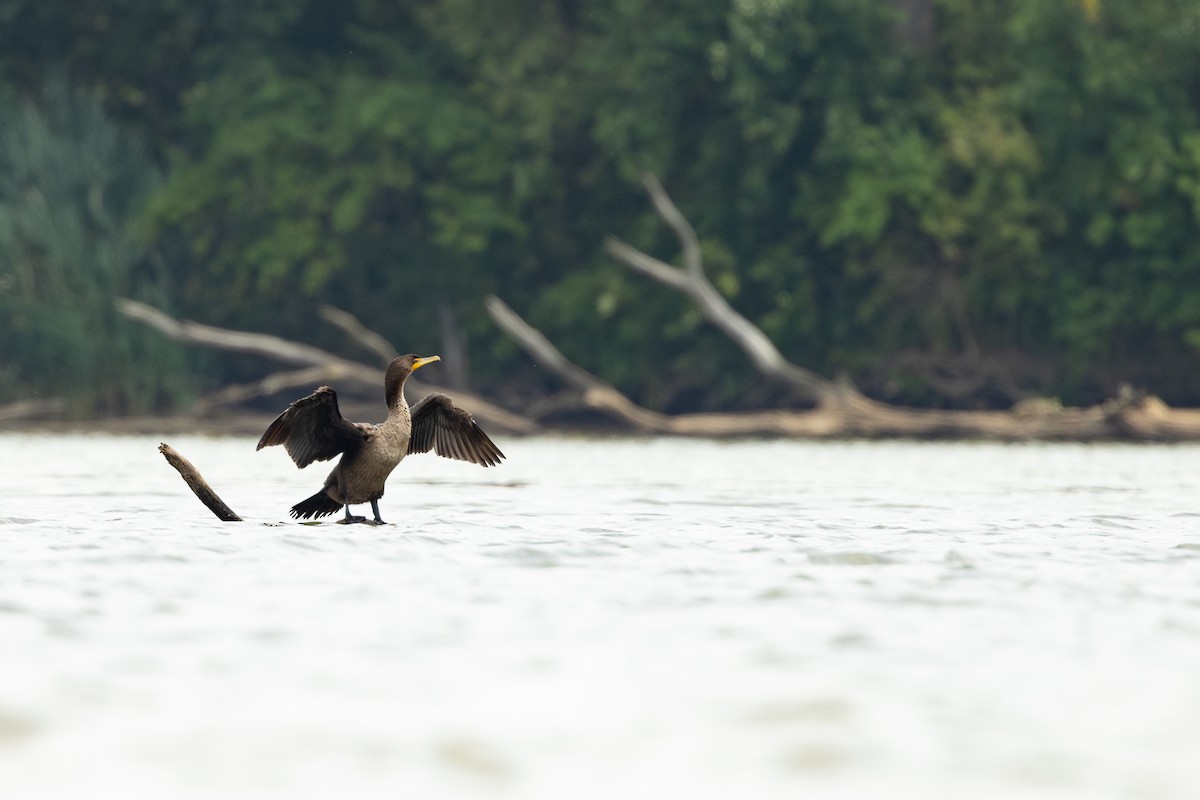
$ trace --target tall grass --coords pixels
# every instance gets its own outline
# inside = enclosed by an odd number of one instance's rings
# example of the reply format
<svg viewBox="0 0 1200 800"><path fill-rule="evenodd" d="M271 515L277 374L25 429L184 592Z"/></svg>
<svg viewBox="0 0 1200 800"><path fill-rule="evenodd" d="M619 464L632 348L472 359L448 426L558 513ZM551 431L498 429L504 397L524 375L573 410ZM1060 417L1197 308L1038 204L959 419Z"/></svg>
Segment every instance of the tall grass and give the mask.
<svg viewBox="0 0 1200 800"><path fill-rule="evenodd" d="M137 413L169 409L180 399L187 382L183 355L178 347L116 315L113 299L124 294L161 304L166 294L165 279L138 243L136 223L143 204L162 180L139 138L110 120L96 95L71 89L63 80L50 81L39 100L13 101L0 111L0 399L61 396L73 416Z"/></svg>

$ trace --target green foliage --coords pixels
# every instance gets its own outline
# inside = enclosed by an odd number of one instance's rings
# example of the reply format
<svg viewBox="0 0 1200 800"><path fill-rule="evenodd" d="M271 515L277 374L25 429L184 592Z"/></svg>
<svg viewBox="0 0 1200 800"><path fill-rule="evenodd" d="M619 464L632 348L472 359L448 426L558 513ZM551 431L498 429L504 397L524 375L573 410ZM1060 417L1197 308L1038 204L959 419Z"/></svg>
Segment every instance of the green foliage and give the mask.
<svg viewBox="0 0 1200 800"><path fill-rule="evenodd" d="M114 298L130 294L164 300L155 273L135 244L133 226L143 201L160 180L137 139L110 122L94 96L71 93L60 80L49 84L42 106L12 102L6 107L0 132L0 337L3 341L4 397L64 395L76 414L145 411L170 405L180 391L180 354L174 346L118 317L113 308Z"/></svg>
<svg viewBox="0 0 1200 800"><path fill-rule="evenodd" d="M487 5L466 0L147 3L123 0L99 8L53 0L14 0L0 21L14 32L0 56L0 79L30 96L51 65L96 90L111 113L145 131L153 154L170 167L165 184L152 188L143 244L162 257L169 303L193 317L323 342L312 311L322 301L347 307L406 350L436 349L442 310L452 309L472 343L474 379L495 386L538 377L481 313L481 297L497 291L575 359L644 403L674 410L774 402L735 349L682 298L615 265L601 248L611 233L669 261L679 247L639 190L642 172L656 173L697 230L713 283L793 360L828 375L844 371L866 388L906 402L940 402L923 377L887 366L902 351L947 358L1016 354L1050 367L1019 384L1076 403L1111 393L1119 380L1141 381L1173 402L1200 401L1200 7L1188 1L933 0L937 24L931 48L913 51L897 38L901 4L870 0L627 0L582 5L532 0ZM66 321L39 328L26 321L27 348L71 330Z"/></svg>
<svg viewBox="0 0 1200 800"><path fill-rule="evenodd" d="M1200 260L1192 201L1185 189L1195 171L1186 151L1200 121L1194 88L1199 74L1200 43L1193 34L1200 22L1200 11L1192 4L1160 2L1137 5L1103 3L1091 24L1072 11L1030 4L1009 23L1027 68L1012 85L1013 102L1037 140L1047 169L1037 188L1048 222L1041 255L1049 267L1045 302L1049 341L1064 349L1073 366L1105 360L1136 361L1152 353L1173 362L1187 356L1186 333L1199 322Z"/></svg>

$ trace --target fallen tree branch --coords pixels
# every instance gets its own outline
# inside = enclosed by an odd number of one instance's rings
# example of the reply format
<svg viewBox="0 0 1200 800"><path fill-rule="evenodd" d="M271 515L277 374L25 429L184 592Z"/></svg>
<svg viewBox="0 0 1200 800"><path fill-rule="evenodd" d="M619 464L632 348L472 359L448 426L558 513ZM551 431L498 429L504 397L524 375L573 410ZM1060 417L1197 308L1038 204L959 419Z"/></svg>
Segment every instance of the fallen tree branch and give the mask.
<svg viewBox="0 0 1200 800"><path fill-rule="evenodd" d="M349 381L376 388L376 375L361 375L357 372L346 372L335 365L309 367L297 370L273 373L257 381L224 387L199 399L193 410L198 415L208 414L219 407L241 403L261 397L272 395L285 390L307 388Z"/></svg>
<svg viewBox="0 0 1200 800"><path fill-rule="evenodd" d="M539 365L547 367L566 382L582 391L617 391L611 385L571 362L540 332L527 323L496 295L485 298L485 307L494 322L532 356Z"/></svg>
<svg viewBox="0 0 1200 800"><path fill-rule="evenodd" d="M155 329L176 341L265 356L277 360L300 365L311 366L337 362L352 363L320 349L266 334L228 330L187 320L178 320L146 304L126 298L119 298L114 302L118 311L128 317Z"/></svg>
<svg viewBox="0 0 1200 800"><path fill-rule="evenodd" d="M323 319L349 335L353 340L378 357L381 364L387 364L399 354L391 344L382 336L363 325L355 316L348 312L329 305L323 305L319 310L319 314Z"/></svg>
<svg viewBox="0 0 1200 800"><path fill-rule="evenodd" d="M161 443L158 450L166 459L171 466L176 469L187 484L200 501L222 521L242 521L242 518L226 505L209 485L200 473L188 460L167 444Z"/></svg>
<svg viewBox="0 0 1200 800"><path fill-rule="evenodd" d="M175 341L256 355L304 367L318 367L357 382L376 387L383 387L384 374L382 370L345 359L323 350L270 335L225 329L186 320L178 320L146 304L125 298L115 300L116 309L126 316L160 331ZM458 404L468 409L479 420L497 429L512 433L531 433L536 427L531 420L495 405L472 393L448 389L410 379L407 386L415 394L424 395L431 391L440 391L452 396ZM252 396L243 388L244 399Z"/></svg>
<svg viewBox="0 0 1200 800"><path fill-rule="evenodd" d="M1090 441L1124 439L1174 441L1200 439L1200 411L1170 409L1157 398L1126 392L1103 405L1086 408L1063 408L1052 403L1025 403L1010 411L950 411L902 408L877 402L852 391L843 393L840 400L811 410L778 410L737 413L703 413L668 416L640 407L607 383L566 359L544 336L497 298L488 298L487 307L494 321L539 363L579 391L577 407L601 411L643 433L712 437L781 436L800 438L864 437L977 438L1006 441L1045 440ZM561 410L565 405L561 400L554 405Z"/></svg>
<svg viewBox="0 0 1200 800"><path fill-rule="evenodd" d="M605 241L605 246L610 255L637 271L686 295L695 303L703 315L738 345L762 374L793 388L809 399L819 404L838 399L841 393L839 386L813 372L788 361L761 330L731 307L705 275L698 238L691 226L671 200L655 176L647 174L642 180L657 214L674 232L680 243L684 258L684 266L682 270L646 254L611 235Z"/></svg>
<svg viewBox="0 0 1200 800"><path fill-rule="evenodd" d="M524 321L501 300L493 295L484 300L486 308L495 323L532 356L537 363L546 367L581 392L583 402L586 407L604 411L623 420L636 429L655 431L664 430L667 425L665 416L636 405L611 385L571 362L542 334Z"/></svg>
<svg viewBox="0 0 1200 800"><path fill-rule="evenodd" d="M1170 409L1158 399L1127 391L1106 404L1089 408L1063 408L1052 403L1024 402L1010 411L951 411L894 407L865 397L846 381L830 381L786 361L762 331L732 309L704 276L696 234L653 177L646 177L646 186L658 214L677 233L684 254L685 268L675 268L612 237L605 242L609 252L634 269L684 293L755 361L760 370L807 392L818 400L816 409L667 416L638 406L609 384L569 361L549 340L495 296L485 302L491 318L533 358L579 392L579 406L604 412L640 431L680 435L733 436L778 435L809 438L862 437L983 438L1001 440L1068 440L1089 441L1131 438L1170 441L1200 438L1200 411ZM551 406L561 411L565 400L559 396Z"/></svg>

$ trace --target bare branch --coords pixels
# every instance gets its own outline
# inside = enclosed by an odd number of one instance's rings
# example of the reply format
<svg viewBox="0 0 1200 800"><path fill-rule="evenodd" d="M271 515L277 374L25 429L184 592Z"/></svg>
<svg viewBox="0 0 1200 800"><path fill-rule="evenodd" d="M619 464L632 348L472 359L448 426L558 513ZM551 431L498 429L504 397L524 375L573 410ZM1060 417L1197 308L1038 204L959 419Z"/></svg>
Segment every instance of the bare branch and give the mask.
<svg viewBox="0 0 1200 800"><path fill-rule="evenodd" d="M659 180L651 172L643 175L643 183L656 211L666 224L672 228L680 242L686 268L693 281L705 281L700 247L697 235L691 225L669 197Z"/></svg>
<svg viewBox="0 0 1200 800"><path fill-rule="evenodd" d="M358 320L353 314L329 305L322 305L318 311L324 320L337 327L350 336L353 340L378 357L381 363L386 364L398 355L394 347L381 335L369 329Z"/></svg>
<svg viewBox="0 0 1200 800"><path fill-rule="evenodd" d="M696 288L694 282L682 271L640 251L614 236L608 236L604 242L606 250L613 256L635 270L655 280L690 296L695 297Z"/></svg>
<svg viewBox="0 0 1200 800"><path fill-rule="evenodd" d="M265 356L277 360L298 365L311 366L335 362L352 363L317 348L265 334L227 330L187 320L178 320L146 304L126 298L119 298L114 302L118 311L159 331L176 341Z"/></svg>
<svg viewBox="0 0 1200 800"><path fill-rule="evenodd" d="M588 407L615 415L637 428L647 431L663 431L670 427L666 417L636 405L611 385L570 361L541 333L529 325L499 298L493 295L486 298L485 305L494 322L530 354L539 365L547 367L555 374L582 392L583 400Z"/></svg>
<svg viewBox="0 0 1200 800"><path fill-rule="evenodd" d="M1053 408L1025 409L1015 413L1000 411L950 411L901 408L879 403L850 390L842 394L838 403L830 403L811 411L776 410L741 413L703 413L666 416L635 405L605 382L568 361L549 341L497 298L489 298L486 305L495 322L539 362L583 392L582 405L606 413L644 432L691 436L785 436L815 438L855 436L874 437L908 436L961 438L982 437L1003 440L1050 439L1093 440L1119 437L1141 439L1182 440L1200 438L1200 411L1169 409L1155 398L1129 393L1103 406L1088 408ZM549 404L555 409L571 408L570 400L559 397Z"/></svg>
<svg viewBox="0 0 1200 800"><path fill-rule="evenodd" d="M257 398L272 395L285 390L301 388L311 389L324 384L332 384L343 381L351 381L376 389L382 373L366 368L349 372L334 365L302 368L298 370L273 373L257 381L224 387L203 397L197 402L194 412L201 415L209 413L217 407L241 403Z"/></svg>
<svg viewBox="0 0 1200 800"><path fill-rule="evenodd" d="M760 329L731 307L704 274L701 252L695 232L671 200L657 179L649 174L644 179L645 186L657 213L675 232L684 255L685 269L681 270L648 255L613 237L608 237L604 243L608 252L626 265L690 297L706 318L734 341L764 375L794 388L810 399L820 403L836 398L841 393L835 385L813 372L787 361L770 340Z"/></svg>
<svg viewBox="0 0 1200 800"><path fill-rule="evenodd" d="M186 320L177 320L148 305L124 298L115 301L118 311L159 331L176 341L253 354L304 367L317 367L347 379L378 387L383 386L383 371L339 357L323 350L269 335L223 329ZM531 420L503 409L472 393L448 389L410 379L408 387L413 394L422 394L431 390L445 392L480 420L510 432L531 433L537 427Z"/></svg>
<svg viewBox="0 0 1200 800"><path fill-rule="evenodd" d="M485 298L485 306L493 321L531 355L539 366L545 366L569 384L582 391L601 389L616 391L611 385L582 369L569 360L539 331L528 324L497 296L492 295Z"/></svg>

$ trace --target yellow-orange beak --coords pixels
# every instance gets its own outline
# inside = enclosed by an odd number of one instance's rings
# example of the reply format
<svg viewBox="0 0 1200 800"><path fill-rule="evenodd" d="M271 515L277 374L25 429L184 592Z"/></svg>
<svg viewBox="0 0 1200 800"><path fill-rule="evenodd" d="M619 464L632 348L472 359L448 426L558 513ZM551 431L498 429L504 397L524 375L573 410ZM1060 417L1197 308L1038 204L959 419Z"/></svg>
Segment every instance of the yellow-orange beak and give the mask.
<svg viewBox="0 0 1200 800"><path fill-rule="evenodd" d="M415 360L412 369L415 370L427 364L440 361L440 356L434 354L433 356L421 357Z"/></svg>

